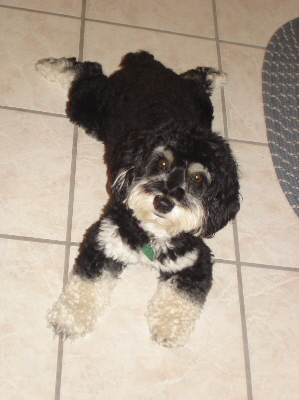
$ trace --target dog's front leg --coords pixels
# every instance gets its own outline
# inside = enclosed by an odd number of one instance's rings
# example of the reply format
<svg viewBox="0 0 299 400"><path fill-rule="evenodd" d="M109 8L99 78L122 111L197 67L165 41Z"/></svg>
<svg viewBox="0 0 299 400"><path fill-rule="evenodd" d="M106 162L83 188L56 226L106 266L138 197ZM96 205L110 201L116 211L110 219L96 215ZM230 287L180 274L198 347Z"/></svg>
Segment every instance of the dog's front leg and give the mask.
<svg viewBox="0 0 299 400"><path fill-rule="evenodd" d="M62 334L63 338L77 339L84 336L94 329L98 317L105 313L110 301L110 295L117 282L118 275L122 272L123 268L122 264L105 256L97 241L97 237L101 223L95 223L88 231L81 245L79 254L69 281L65 287L61 295L48 314L48 322L56 334Z"/></svg>
<svg viewBox="0 0 299 400"><path fill-rule="evenodd" d="M212 271L210 266L205 274L198 274L198 270L191 268L187 268L179 273L171 274L161 274L161 282L159 283L157 291L153 298L148 305L147 318L152 338L160 344L166 347L179 347L185 344L194 328L212 283Z"/></svg>

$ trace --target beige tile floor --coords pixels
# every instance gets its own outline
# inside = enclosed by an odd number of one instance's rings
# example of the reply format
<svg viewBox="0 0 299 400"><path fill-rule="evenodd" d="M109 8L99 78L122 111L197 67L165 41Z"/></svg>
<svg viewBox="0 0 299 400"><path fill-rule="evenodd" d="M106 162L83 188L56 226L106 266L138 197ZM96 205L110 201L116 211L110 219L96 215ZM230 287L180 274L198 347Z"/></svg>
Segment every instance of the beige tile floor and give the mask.
<svg viewBox="0 0 299 400"><path fill-rule="evenodd" d="M282 24L299 15L299 0L152 0L56 0L45 2L34 0L2 0L0 6L0 46L1 68L0 92L1 178L0 240L1 252L1 347L0 400L40 399L47 400L199 400L299 400L299 351L299 221L280 189L268 150L261 95L261 70L265 48L271 36ZM101 62L107 74L117 68L120 57L127 52L145 48L177 72L201 65L219 66L230 74L230 84L221 92L215 93L215 129L221 131L230 141L239 163L242 176L242 207L236 221L209 241L215 255L214 284L201 317L187 345L177 349L165 349L151 342L144 315L147 303L155 291L157 273L143 268L126 270L113 294L110 310L90 336L74 343L59 341L46 326L45 314L58 295L74 259L84 230L97 219L107 198L105 190L105 170L102 160L103 147L69 124L64 114L66 95L60 88L40 78L33 69L34 61L47 56L73 56Z"/></svg>

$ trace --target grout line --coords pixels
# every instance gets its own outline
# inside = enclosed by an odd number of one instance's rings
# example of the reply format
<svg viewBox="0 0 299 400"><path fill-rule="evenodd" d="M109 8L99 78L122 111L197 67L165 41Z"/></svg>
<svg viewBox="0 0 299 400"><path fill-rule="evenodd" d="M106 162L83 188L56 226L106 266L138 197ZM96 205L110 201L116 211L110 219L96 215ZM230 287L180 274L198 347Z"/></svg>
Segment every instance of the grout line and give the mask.
<svg viewBox="0 0 299 400"><path fill-rule="evenodd" d="M73 139L72 156L71 165L70 182L69 191L68 212L67 219L66 242L66 246L69 247L71 246L72 222L73 216L74 197L75 187L76 166L77 158L78 135L78 127L74 125Z"/></svg>
<svg viewBox="0 0 299 400"><path fill-rule="evenodd" d="M1 234L0 232L0 238L12 240L26 241L40 243L49 244L53 244L64 245L67 243L64 241L56 240L39 238L24 236L15 235L5 234Z"/></svg>
<svg viewBox="0 0 299 400"><path fill-rule="evenodd" d="M68 279L69 270L70 254L71 243L72 223L73 216L74 194L75 186L76 164L77 153L78 135L78 127L74 126L73 141L72 155L71 168L70 180L69 195L68 212L67 221L67 225L65 246L65 250L64 267L62 289L64 289ZM57 358L56 380L55 387L55 395L54 400L60 400L61 384L62 379L63 347L63 343L62 336L60 333L59 338L59 342Z"/></svg>
<svg viewBox="0 0 299 400"><path fill-rule="evenodd" d="M218 67L221 71L222 69L222 63L220 50L219 35L218 22L217 15L217 11L216 0L212 0L213 13L214 25L215 36L216 44L216 48L218 60Z"/></svg>
<svg viewBox="0 0 299 400"><path fill-rule="evenodd" d="M50 116L63 118L67 118L67 116L65 114L53 113L40 110L24 109L26 108L13 107L4 105L0 105L0 109L4 109L13 111L24 112L35 114Z"/></svg>
<svg viewBox="0 0 299 400"><path fill-rule="evenodd" d="M212 0L213 14L214 20L214 24L216 43L216 47L218 63L218 67L220 71L223 71L222 62L221 49L220 45L219 32L218 24L217 11L217 6L216 1L218 0ZM226 108L225 89L223 88L222 87L220 91L221 95L222 116L223 122L224 132L224 136L227 140L228 138L228 129L227 112Z"/></svg>
<svg viewBox="0 0 299 400"><path fill-rule="evenodd" d="M215 40L215 38L211 38L206 36L191 34L160 29L123 23L90 18L84 18L84 21L93 22L112 25L138 29L154 31L154 32L167 33L177 35L184 36L206 40ZM20 11L31 12L53 16L57 16L65 18L70 18L80 20L80 18L82 23L82 16L79 16L54 12L41 10L27 8L0 4L0 8L6 8ZM219 43L241 46L253 48L258 49L266 50L266 46L256 45L248 43L236 42L223 39L219 39ZM214 5L214 0L213 1L213 7Z"/></svg>
<svg viewBox="0 0 299 400"><path fill-rule="evenodd" d="M241 139L237 139L228 137L228 141L238 143L248 144L253 145L265 146L268 147L268 143L266 142L258 142L246 140Z"/></svg>
<svg viewBox="0 0 299 400"><path fill-rule="evenodd" d="M240 46L252 48L257 49L264 50L264 51L266 50L266 46L257 45L245 43L239 42L237 42L221 39L219 40L221 44L226 44Z"/></svg>
<svg viewBox="0 0 299 400"><path fill-rule="evenodd" d="M237 274L238 285L240 310L241 324L242 329L243 345L244 359L246 380L247 392L247 400L253 400L252 385L251 374L250 359L248 338L246 318L245 303L244 298L243 285L241 265L240 258L240 253L238 237L238 233L237 220L234 220L233 226L233 230L235 249L236 260Z"/></svg>
<svg viewBox="0 0 299 400"><path fill-rule="evenodd" d="M68 280L70 257L71 240L72 228L73 212L74 202L75 186L75 182L77 163L78 135L78 127L74 125L71 169L70 180L68 209L67 224L66 239L65 252L64 271L63 278L63 288L64 288ZM60 400L61 388L62 383L63 363L63 342L62 333L59 336L59 341L57 359L56 377L55 390L55 396L54 400ZM83 59L84 42L85 24L86 4L86 0L82 0L81 18L80 35L79 49L78 56L78 61L82 61Z"/></svg>
<svg viewBox="0 0 299 400"><path fill-rule="evenodd" d="M240 261L241 266L244 267L254 268L265 269L270 269L284 271L295 272L299 272L299 268L293 267L275 266L277 265L264 264L260 263L244 262ZM238 261L234 260L230 260L220 259L214 258L213 261L215 263L238 265Z"/></svg>
<svg viewBox="0 0 299 400"><path fill-rule="evenodd" d="M52 239L48 239L25 236L21 236L8 234L1 234L0 232L0 238L2 239L13 240L30 242L37 243L49 244L60 245L64 245L64 246L68 243L65 241L58 240ZM70 246L78 246L81 244L78 242L70 242Z"/></svg>
<svg viewBox="0 0 299 400"><path fill-rule="evenodd" d="M238 263L234 260L230 260L218 259L214 258L211 260L215 263L230 264L235 265Z"/></svg>
<svg viewBox="0 0 299 400"><path fill-rule="evenodd" d="M43 115L52 117L56 117L63 118L67 119L67 116L65 114L61 114L42 111L40 110L36 110L21 108L8 106L4 105L0 105L0 109L15 111L19 112L30 113L39 115ZM250 144L264 146L268 147L268 143L266 142L261 142L251 141L244 139L239 139L235 138L225 137L229 142L233 142L246 144ZM82 50L79 50L79 58L83 57L83 47ZM227 122L226 117L226 110L222 109L223 113L223 117ZM222 94L221 92L221 96L222 98ZM220 89L223 90L225 89Z"/></svg>
<svg viewBox="0 0 299 400"><path fill-rule="evenodd" d="M247 262L241 262L242 266L251 268L268 269L283 271L295 272L299 272L299 268L293 267L287 267L279 266L264 264L259 264Z"/></svg>
<svg viewBox="0 0 299 400"><path fill-rule="evenodd" d="M59 335L57 353L57 357L56 372L55 391L54 400L58 400L60 399L61 385L62 367L63 351L64 350L63 345L63 340L62 335Z"/></svg>
<svg viewBox="0 0 299 400"><path fill-rule="evenodd" d="M1 5L0 3L0 8L6 8L19 11L31 12L40 14L44 14L52 16L57 16L67 18L77 19L79 20L82 18L79 16L54 12L42 10L27 8L15 6L5 5Z"/></svg>
<svg viewBox="0 0 299 400"><path fill-rule="evenodd" d="M149 27L130 24L123 23L119 22L107 21L98 19L86 18L87 23L88 22L92 22L104 24L112 25L130 28L144 30L151 31L159 33L162 33L176 35L187 37L200 39L212 41L215 41L215 38L211 37L193 34L189 33L179 32L168 30L164 30L162 29Z"/></svg>
<svg viewBox="0 0 299 400"><path fill-rule="evenodd" d="M79 247L81 243L72 241L68 242L60 240L50 239L39 238L26 236L22 236L7 234L0 234L0 239L12 240L29 242L38 243L48 244L61 245L65 245L69 244L71 248L72 247ZM257 268L262 269L270 269L283 271L298 272L299 268L293 267L287 267L276 265L248 262L244 262L240 261L241 265L247 267ZM215 258L212 260L216 263L228 264L237 265L237 261L233 260L219 259Z"/></svg>

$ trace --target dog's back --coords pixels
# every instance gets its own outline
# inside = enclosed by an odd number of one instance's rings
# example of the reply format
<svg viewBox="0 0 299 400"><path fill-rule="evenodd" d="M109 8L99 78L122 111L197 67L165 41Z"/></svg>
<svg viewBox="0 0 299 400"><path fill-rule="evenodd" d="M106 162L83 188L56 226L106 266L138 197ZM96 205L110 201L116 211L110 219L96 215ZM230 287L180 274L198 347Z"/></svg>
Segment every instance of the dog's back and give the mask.
<svg viewBox="0 0 299 400"><path fill-rule="evenodd" d="M132 131L145 129L152 130L172 121L185 121L191 125L206 129L211 129L211 124L213 111L209 96L202 83L205 79L205 73L194 70L197 75L198 81L178 75L155 60L153 56L145 52L130 53L124 57L121 63L121 69L117 71L108 78L109 95L107 121L108 142L121 140Z"/></svg>
<svg viewBox="0 0 299 400"><path fill-rule="evenodd" d="M67 114L71 121L81 126L90 134L105 143L110 149L126 140L131 131L154 130L172 121L186 122L189 126L194 126L204 129L211 129L213 109L210 99L209 82L206 78L209 69L200 68L188 71L181 75L177 74L163 65L147 52L142 51L137 53L130 53L124 56L120 65L120 69L107 78L103 73L100 65L96 63L82 63L78 65L79 72L72 83L69 93L69 100L67 106Z"/></svg>

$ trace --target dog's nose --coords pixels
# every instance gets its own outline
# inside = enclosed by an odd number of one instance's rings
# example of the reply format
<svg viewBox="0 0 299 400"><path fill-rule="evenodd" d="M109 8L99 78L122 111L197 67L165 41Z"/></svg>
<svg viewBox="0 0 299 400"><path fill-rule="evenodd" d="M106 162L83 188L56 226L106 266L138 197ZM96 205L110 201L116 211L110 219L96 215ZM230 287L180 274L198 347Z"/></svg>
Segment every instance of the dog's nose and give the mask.
<svg viewBox="0 0 299 400"><path fill-rule="evenodd" d="M153 203L155 210L161 213L165 214L169 212L173 209L174 205L169 199L163 196L158 195L156 196L155 197Z"/></svg>

